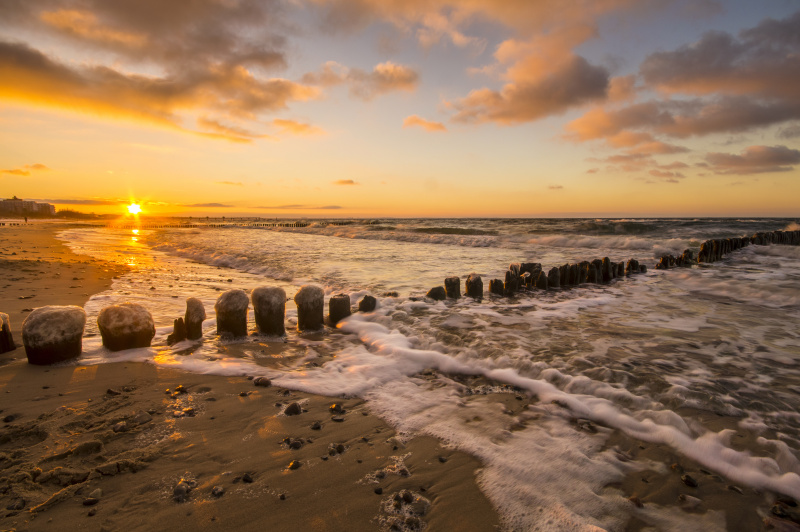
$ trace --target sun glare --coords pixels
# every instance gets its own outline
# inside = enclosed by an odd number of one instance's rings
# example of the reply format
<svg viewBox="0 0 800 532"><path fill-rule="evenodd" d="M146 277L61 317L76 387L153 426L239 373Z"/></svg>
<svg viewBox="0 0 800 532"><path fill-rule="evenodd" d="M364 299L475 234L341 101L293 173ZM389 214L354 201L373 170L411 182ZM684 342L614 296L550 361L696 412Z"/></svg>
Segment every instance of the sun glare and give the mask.
<svg viewBox="0 0 800 532"><path fill-rule="evenodd" d="M141 213L141 209L140 205L136 204L129 204L127 208L128 212L135 215Z"/></svg>

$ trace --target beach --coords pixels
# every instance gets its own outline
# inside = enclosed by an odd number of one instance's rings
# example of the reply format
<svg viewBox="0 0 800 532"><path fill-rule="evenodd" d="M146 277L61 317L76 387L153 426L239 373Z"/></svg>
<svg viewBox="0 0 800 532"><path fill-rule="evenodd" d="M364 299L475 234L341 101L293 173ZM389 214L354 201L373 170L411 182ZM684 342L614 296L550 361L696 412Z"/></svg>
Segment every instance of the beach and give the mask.
<svg viewBox="0 0 800 532"><path fill-rule="evenodd" d="M248 376L231 377L193 374L142 362L116 362L87 366L40 367L27 364L22 346L3 356L0 371L0 414L4 419L0 435L0 501L3 511L0 527L5 530L191 530L376 530L394 525L400 529L496 530L500 519L476 484L475 475L481 463L466 454L449 449L431 437L402 437L372 413L359 398L326 397L279 388L255 386ZM111 287L111 279L125 268L71 253L53 234L62 227L52 223L7 228L2 232L3 311L10 313L15 341L21 346L21 323L29 308L45 304L82 305L91 294ZM282 413L291 403L299 403L303 413L289 417ZM175 489L183 478L190 490L176 501ZM340 415L329 410L334 403L344 409ZM180 385L186 392L172 396ZM21 300L17 294L36 297Z"/></svg>
<svg viewBox="0 0 800 532"><path fill-rule="evenodd" d="M654 258L666 251L700 247L700 235L724 236L788 224L784 221L594 221L417 220L270 228L138 229L47 223L8 227L2 232L3 302L18 346L24 310L46 304L81 304L89 315L79 360L51 367L28 365L22 346L2 356L0 368L0 504L4 529L47 530L68 520L70 529L137 530L151 529L400 530L685 530L754 530L796 526L800 466L796 454L796 334L786 317L797 313L797 246L757 245L729 252L716 263L664 271L653 270ZM424 296L427 287L466 264L487 280L500 275L512 257L543 257L544 267L594 255L636 258L650 270L603 284L436 302ZM257 335L251 309L246 338L226 339L217 335L214 305L220 293L277 285L287 292L285 338ZM297 332L298 310L291 299L299 286L319 281L327 298L347 293L353 306L366 294L376 294L378 306L318 332ZM157 331L151 347L112 352L102 346L96 322L100 309L130 300L151 311ZM186 297L200 297L208 314L200 340L167 344L174 317L182 315ZM386 259L405 255L408 265Z"/></svg>

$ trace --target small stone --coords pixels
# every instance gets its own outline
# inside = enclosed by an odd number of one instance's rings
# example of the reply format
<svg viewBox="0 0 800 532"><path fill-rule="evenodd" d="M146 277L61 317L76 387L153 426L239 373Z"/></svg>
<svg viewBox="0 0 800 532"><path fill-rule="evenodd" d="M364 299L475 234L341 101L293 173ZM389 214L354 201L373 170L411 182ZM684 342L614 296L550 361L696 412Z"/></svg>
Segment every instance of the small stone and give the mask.
<svg viewBox="0 0 800 532"><path fill-rule="evenodd" d="M188 393L188 390L182 385L178 385L175 389L174 391L180 394L184 394Z"/></svg>
<svg viewBox="0 0 800 532"><path fill-rule="evenodd" d="M340 414L344 412L344 410L341 404L337 403L330 405L329 409L332 413L336 414Z"/></svg>
<svg viewBox="0 0 800 532"><path fill-rule="evenodd" d="M95 515L96 515L97 511L96 508L91 508L87 514L87 516L91 517Z"/></svg>
<svg viewBox="0 0 800 532"><path fill-rule="evenodd" d="M370 312L374 311L377 305L377 299L370 295L366 295L358 302L358 312Z"/></svg>
<svg viewBox="0 0 800 532"><path fill-rule="evenodd" d="M440 463L446 463L448 461L447 457L441 456L439 456L438 459Z"/></svg>
<svg viewBox="0 0 800 532"><path fill-rule="evenodd" d="M383 489L380 487L378 487L374 489L374 493L378 495L382 495L383 493Z"/></svg>
<svg viewBox="0 0 800 532"><path fill-rule="evenodd" d="M282 493L279 495L279 499L281 500L285 500L286 499L286 495Z"/></svg>
<svg viewBox="0 0 800 532"><path fill-rule="evenodd" d="M242 482L247 483L252 483L255 481L250 473L245 473L242 477Z"/></svg>
<svg viewBox="0 0 800 532"><path fill-rule="evenodd" d="M185 502L188 498L190 492L194 487L192 482L181 479L181 481L177 484L173 490L173 499L177 502Z"/></svg>
<svg viewBox="0 0 800 532"><path fill-rule="evenodd" d="M182 413L186 416L190 417L194 417L195 415L195 411L193 407L187 407L182 410Z"/></svg>
<svg viewBox="0 0 800 532"><path fill-rule="evenodd" d="M447 299L445 288L441 286L436 287L432 288L427 292L426 297L431 299L435 301L439 301Z"/></svg>
<svg viewBox="0 0 800 532"><path fill-rule="evenodd" d="M112 429L115 433L128 431L128 426L126 422L125 421L121 421L113 426Z"/></svg>
<svg viewBox="0 0 800 532"><path fill-rule="evenodd" d="M289 467L290 470L295 470L301 467L302 463L301 462L297 460L294 460L290 462Z"/></svg>
<svg viewBox="0 0 800 532"><path fill-rule="evenodd" d="M310 430L321 430L321 423L318 421L314 421L316 422L313 422L310 428L312 429Z"/></svg>
<svg viewBox="0 0 800 532"><path fill-rule="evenodd" d="M295 450L299 450L302 446L302 441L300 440L294 440L289 443L289 448Z"/></svg>
<svg viewBox="0 0 800 532"><path fill-rule="evenodd" d="M105 391L106 395L117 396L121 394L122 393L118 391L110 388Z"/></svg>
<svg viewBox="0 0 800 532"><path fill-rule="evenodd" d="M258 387L267 387L271 386L271 381L269 378L263 377L257 377L253 379L253 384Z"/></svg>
<svg viewBox="0 0 800 532"><path fill-rule="evenodd" d="M338 422L342 422L344 421L344 417L340 416L333 416L332 418L331 416L331 421Z"/></svg>
<svg viewBox="0 0 800 532"><path fill-rule="evenodd" d="M94 489L89 495L90 498L95 498L99 499L102 495L102 489L98 488Z"/></svg>
<svg viewBox="0 0 800 532"><path fill-rule="evenodd" d="M221 486L214 486L211 491L212 496L218 498L225 494L225 489Z"/></svg>
<svg viewBox="0 0 800 532"><path fill-rule="evenodd" d="M92 506L98 503L100 499L92 497L87 498L83 500L83 505L86 506Z"/></svg>
<svg viewBox="0 0 800 532"><path fill-rule="evenodd" d="M728 490L733 491L740 494L744 494L743 493L742 489L737 486L733 485L728 485L727 488Z"/></svg>
<svg viewBox="0 0 800 532"><path fill-rule="evenodd" d="M685 474L681 476L681 478L682 482L686 485L694 488L698 487L698 483L697 482L694 478L687 474Z"/></svg>
<svg viewBox="0 0 800 532"><path fill-rule="evenodd" d="M247 397L249 394L249 392L245 391L243 391L239 393L240 398L241 397Z"/></svg>
<svg viewBox="0 0 800 532"><path fill-rule="evenodd" d="M289 416L298 415L302 413L302 410L300 406L297 402L293 402L285 408L284 413L285 415Z"/></svg>
<svg viewBox="0 0 800 532"><path fill-rule="evenodd" d="M340 454L344 453L345 449L345 446L342 444L337 444L335 447L336 452L339 454Z"/></svg>

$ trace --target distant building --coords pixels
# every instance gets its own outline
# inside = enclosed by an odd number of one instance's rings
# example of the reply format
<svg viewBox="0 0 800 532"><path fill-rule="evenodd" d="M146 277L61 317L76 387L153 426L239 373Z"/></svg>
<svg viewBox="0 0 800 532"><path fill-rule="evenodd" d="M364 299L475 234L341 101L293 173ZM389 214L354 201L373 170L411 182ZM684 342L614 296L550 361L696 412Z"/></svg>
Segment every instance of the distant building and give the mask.
<svg viewBox="0 0 800 532"><path fill-rule="evenodd" d="M17 214L25 215L34 214L55 215L55 209L54 205L47 203L40 203L29 200L22 200L13 196L13 198L0 201L0 211Z"/></svg>

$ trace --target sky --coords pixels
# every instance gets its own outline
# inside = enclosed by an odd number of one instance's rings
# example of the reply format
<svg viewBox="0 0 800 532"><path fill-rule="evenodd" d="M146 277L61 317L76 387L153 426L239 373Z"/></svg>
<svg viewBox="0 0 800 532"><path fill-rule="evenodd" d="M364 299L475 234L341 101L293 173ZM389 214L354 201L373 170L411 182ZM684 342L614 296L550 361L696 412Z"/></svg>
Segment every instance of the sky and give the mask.
<svg viewBox="0 0 800 532"><path fill-rule="evenodd" d="M130 202L152 215L339 218L360 217L719 216L800 216L800 1L791 0L178 0L3 0L0 4L0 196L51 202L59 209L122 214Z"/></svg>

